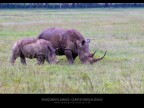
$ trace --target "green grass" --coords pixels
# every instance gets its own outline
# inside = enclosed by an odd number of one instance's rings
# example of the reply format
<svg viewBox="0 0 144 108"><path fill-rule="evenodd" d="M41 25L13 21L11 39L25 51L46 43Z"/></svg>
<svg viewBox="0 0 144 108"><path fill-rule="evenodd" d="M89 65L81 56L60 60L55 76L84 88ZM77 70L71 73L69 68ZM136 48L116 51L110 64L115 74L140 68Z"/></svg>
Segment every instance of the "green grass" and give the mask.
<svg viewBox="0 0 144 108"><path fill-rule="evenodd" d="M3 10L0 10L0 93L75 93L73 94L80 93L144 93L144 9L142 8L113 9L106 8L104 9L75 9L47 10L43 9L41 10L35 9L31 10L15 9L11 10L7 9ZM28 66L23 66L18 58L14 66L10 65L11 50L12 46L17 40L28 37L37 37L40 32L45 29L51 27L74 28L83 34L85 38L91 39L90 48L91 52L97 51L95 57L99 57L103 55L105 50L107 50L107 54L103 60L92 65L85 65L81 63L78 57L73 65L69 65L65 56L58 56L58 59L61 60L59 64L55 65L51 65L47 63L40 66L36 64L36 59L28 60L27 58Z"/></svg>

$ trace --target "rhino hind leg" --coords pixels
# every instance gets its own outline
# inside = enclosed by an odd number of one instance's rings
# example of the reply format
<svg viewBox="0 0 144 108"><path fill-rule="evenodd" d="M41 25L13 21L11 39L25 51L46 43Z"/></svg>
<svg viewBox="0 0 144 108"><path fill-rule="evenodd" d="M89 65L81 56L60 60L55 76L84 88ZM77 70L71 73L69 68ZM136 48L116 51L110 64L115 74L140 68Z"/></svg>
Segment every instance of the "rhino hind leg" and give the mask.
<svg viewBox="0 0 144 108"><path fill-rule="evenodd" d="M66 56L66 57L68 60L69 64L73 64L74 62L74 57L73 59L72 51L70 50L66 50L64 51Z"/></svg>

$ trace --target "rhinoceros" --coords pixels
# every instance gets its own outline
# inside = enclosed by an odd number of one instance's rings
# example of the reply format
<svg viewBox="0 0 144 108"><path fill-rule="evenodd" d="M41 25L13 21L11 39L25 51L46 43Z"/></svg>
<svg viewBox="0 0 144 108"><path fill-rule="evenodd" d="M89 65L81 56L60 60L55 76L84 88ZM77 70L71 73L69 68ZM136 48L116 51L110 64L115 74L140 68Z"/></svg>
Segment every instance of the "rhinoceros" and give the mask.
<svg viewBox="0 0 144 108"><path fill-rule="evenodd" d="M50 41L53 47L53 48L58 49L57 51L57 55L65 55L67 57L69 64L73 64L76 57L79 56L80 59L82 63L86 64L88 63L92 64L102 59L103 59L106 54L106 50L104 56L100 58L95 58L93 57L95 53L90 53L89 49L89 45L90 39L85 39L81 33L74 29L66 29L55 27L56 28L52 28L46 29L39 34L37 38L40 39L44 39Z"/></svg>
<svg viewBox="0 0 144 108"><path fill-rule="evenodd" d="M37 63L40 64L44 64L45 60L49 63L56 63L59 61L56 59L56 55L55 53L56 51L52 46L50 42L43 39L30 38L27 38L20 40L15 43L12 48L12 53L11 62L14 66L15 59L16 60L19 56L21 60L21 63L25 65L27 64L26 62L26 58L32 59L35 58L37 59Z"/></svg>

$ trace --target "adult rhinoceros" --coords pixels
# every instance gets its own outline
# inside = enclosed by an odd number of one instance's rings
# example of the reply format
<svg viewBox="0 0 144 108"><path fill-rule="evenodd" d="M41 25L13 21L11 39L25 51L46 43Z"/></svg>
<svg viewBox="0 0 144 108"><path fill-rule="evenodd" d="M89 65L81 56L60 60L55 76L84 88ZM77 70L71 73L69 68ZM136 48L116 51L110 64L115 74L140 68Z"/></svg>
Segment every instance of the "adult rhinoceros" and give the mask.
<svg viewBox="0 0 144 108"><path fill-rule="evenodd" d="M82 63L86 64L87 63L93 64L93 63L98 61L102 59L103 59L106 54L106 51L103 57L99 58L95 58L93 57L95 53L91 54L89 50L89 44L90 40L84 38L82 34L76 30L74 29L67 29L59 28L55 27L57 28L50 28L43 31L39 34L37 38L40 39L44 39L50 41L53 47L53 48L58 49L57 51L57 55L66 55L66 56L68 60L69 64L73 64L74 60L78 55Z"/></svg>

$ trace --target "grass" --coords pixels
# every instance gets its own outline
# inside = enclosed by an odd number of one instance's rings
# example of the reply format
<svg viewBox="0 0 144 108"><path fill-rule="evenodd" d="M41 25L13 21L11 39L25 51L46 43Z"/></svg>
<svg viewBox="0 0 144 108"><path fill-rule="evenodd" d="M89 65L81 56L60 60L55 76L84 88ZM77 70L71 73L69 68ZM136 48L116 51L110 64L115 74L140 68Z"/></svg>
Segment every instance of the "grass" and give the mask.
<svg viewBox="0 0 144 108"><path fill-rule="evenodd" d="M48 10L42 9L40 10L36 9L30 10L16 9L10 10L8 9L0 10L0 93L38 93L42 94L49 93L69 93L73 94L81 93L79 94L88 93L137 93L144 94L144 28L144 8L112 9L104 8L106 9L84 9ZM65 56L57 56L62 61L56 65L51 65L47 63L41 66L38 66L35 59L29 60L27 58L28 66L23 66L18 58L14 66L10 65L11 48L16 41L23 38L30 37L37 37L40 32L45 29L51 27L74 28L84 35L85 38L91 39L90 48L91 52L97 51L95 57L99 57L103 55L105 50L107 50L107 54L103 60L99 62L92 65L85 65L81 63L78 57L76 59L75 64L69 66Z"/></svg>

